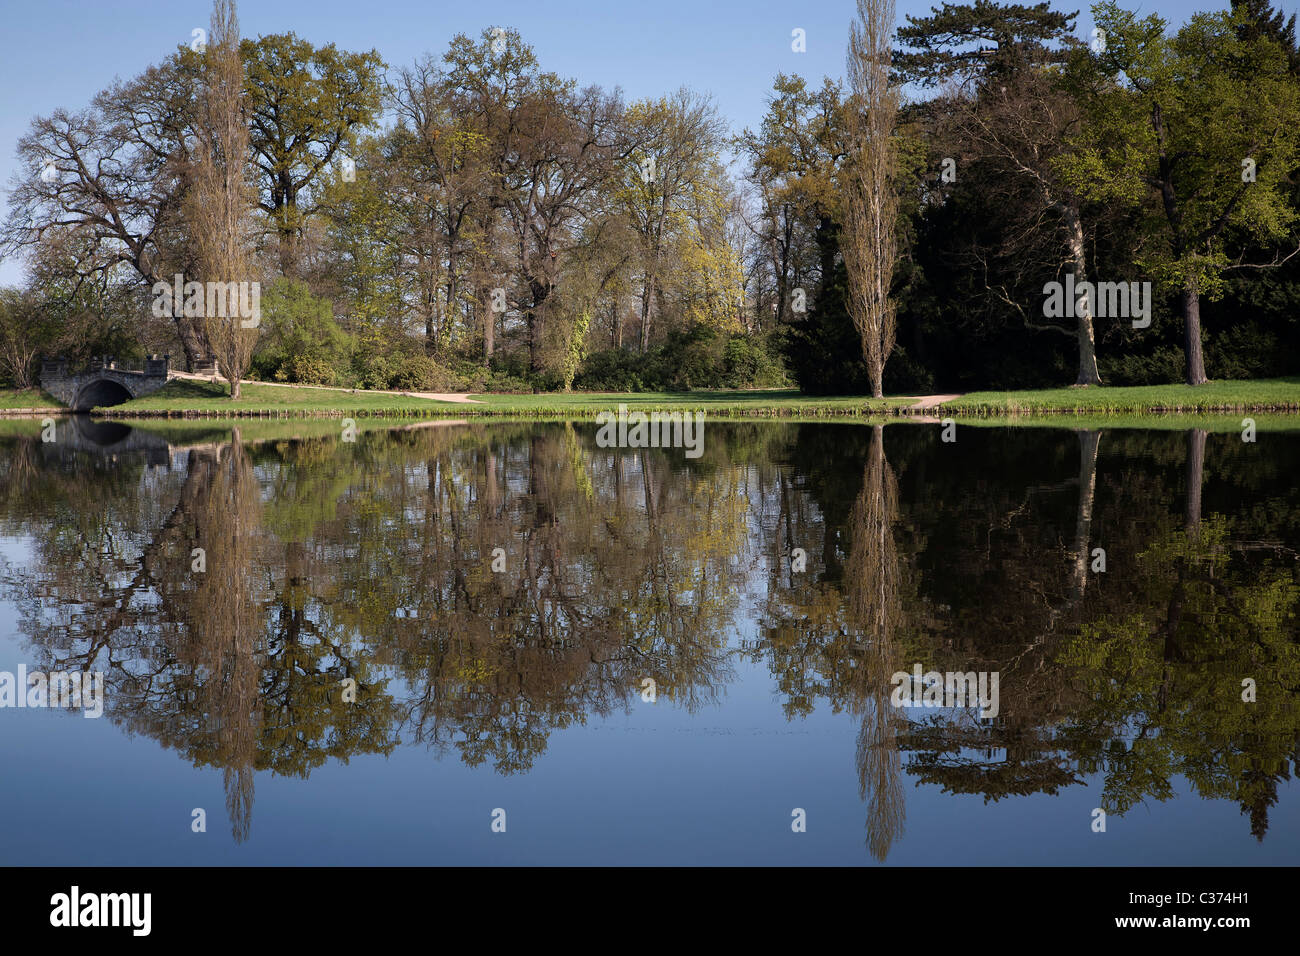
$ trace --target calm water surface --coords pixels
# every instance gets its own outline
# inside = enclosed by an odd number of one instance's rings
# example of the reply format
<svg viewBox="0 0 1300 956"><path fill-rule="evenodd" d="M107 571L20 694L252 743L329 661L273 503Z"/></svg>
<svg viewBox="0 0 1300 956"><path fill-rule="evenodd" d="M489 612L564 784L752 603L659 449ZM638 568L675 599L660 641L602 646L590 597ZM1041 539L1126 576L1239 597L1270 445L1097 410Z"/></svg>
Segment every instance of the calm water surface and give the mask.
<svg viewBox="0 0 1300 956"><path fill-rule="evenodd" d="M0 436L0 670L103 672L104 717L51 708L0 708L0 861L9 864L409 863L1300 864L1300 571L1300 432L1240 433L958 427L957 442L943 443L938 425L707 423L703 457L689 460L680 449L600 449L594 423L462 425L370 430L345 443L322 421L319 437L267 440L254 428L146 430L68 420L44 443L34 422ZM999 675L997 716L982 717L978 706L896 707L894 674L921 670Z"/></svg>

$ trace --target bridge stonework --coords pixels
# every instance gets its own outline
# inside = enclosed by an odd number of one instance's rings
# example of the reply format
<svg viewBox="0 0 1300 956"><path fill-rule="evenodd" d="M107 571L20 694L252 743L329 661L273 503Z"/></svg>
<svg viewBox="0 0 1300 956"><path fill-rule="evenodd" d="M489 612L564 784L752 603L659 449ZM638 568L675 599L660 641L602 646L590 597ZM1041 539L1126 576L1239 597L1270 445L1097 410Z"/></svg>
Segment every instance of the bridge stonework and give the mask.
<svg viewBox="0 0 1300 956"><path fill-rule="evenodd" d="M170 380L169 357L150 356L143 371L116 368L114 363L107 360L83 372L70 374L65 360L48 360L42 363L40 384L45 391L73 411L84 412L96 407L116 405L157 391Z"/></svg>

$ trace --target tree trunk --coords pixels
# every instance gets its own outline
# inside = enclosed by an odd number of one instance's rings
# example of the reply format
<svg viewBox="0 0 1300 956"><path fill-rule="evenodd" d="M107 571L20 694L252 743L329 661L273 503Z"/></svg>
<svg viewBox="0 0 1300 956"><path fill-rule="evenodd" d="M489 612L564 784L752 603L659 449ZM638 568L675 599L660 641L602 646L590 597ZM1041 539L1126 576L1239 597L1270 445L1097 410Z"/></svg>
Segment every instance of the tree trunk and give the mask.
<svg viewBox="0 0 1300 956"><path fill-rule="evenodd" d="M497 462L495 448L489 447L486 453L486 476L485 499L490 513L495 514L499 505L499 493L497 473Z"/></svg>
<svg viewBox="0 0 1300 956"><path fill-rule="evenodd" d="M177 334L185 354L185 371L193 372L197 361L210 355L210 346L201 320L196 321L183 315L183 299L173 299L170 304L170 310ZM152 269L147 269L141 260L136 260L136 267L151 287L161 281L170 285L173 280L171 276L164 278Z"/></svg>
<svg viewBox="0 0 1300 956"><path fill-rule="evenodd" d="M833 219L828 215L821 215L819 221L815 235L818 247L821 277L820 283L819 298L824 299L828 294L834 270L834 260L838 248Z"/></svg>
<svg viewBox="0 0 1300 956"><path fill-rule="evenodd" d="M1076 385L1083 386L1102 385L1096 359L1092 303L1085 298L1081 298L1082 308L1076 308L1078 349L1078 366ZM1077 208L1067 203L1062 209L1068 234L1068 243L1077 283L1086 281L1086 260L1085 241L1080 217Z"/></svg>
<svg viewBox="0 0 1300 956"><path fill-rule="evenodd" d="M530 372L536 374L542 372L541 359L541 340L544 327L545 305L551 289L550 284L535 279L530 281L530 288L532 295L532 304L527 313L526 322L528 333Z"/></svg>
<svg viewBox="0 0 1300 956"><path fill-rule="evenodd" d="M786 310L789 298L789 264L792 229L788 207L786 207L784 221L784 233L780 248L781 250L777 278L777 298L775 314L775 323L778 327L786 321Z"/></svg>
<svg viewBox="0 0 1300 956"><path fill-rule="evenodd" d="M279 232L279 261L281 274L286 277L293 277L296 272L296 237L292 228L281 228Z"/></svg>
<svg viewBox="0 0 1300 956"><path fill-rule="evenodd" d="M282 275L289 278L295 277L297 272L297 221L296 194L293 188L291 173L281 172L278 177L278 195L273 197L273 203L277 208L277 228L279 260Z"/></svg>
<svg viewBox="0 0 1300 956"><path fill-rule="evenodd" d="M1189 536L1193 536L1198 532L1201 520L1201 499L1207 429L1190 429L1187 433L1186 494L1185 525Z"/></svg>
<svg viewBox="0 0 1300 956"><path fill-rule="evenodd" d="M446 307L444 313L444 325L448 344L450 347L453 327L453 317L455 313L458 294L458 277L457 272L458 256L454 250L454 239L449 253L448 264L447 293Z"/></svg>
<svg viewBox="0 0 1300 956"><path fill-rule="evenodd" d="M197 362L207 356L209 349L204 335L192 320L181 315L174 317L177 333L185 353L186 372L193 372Z"/></svg>
<svg viewBox="0 0 1300 956"><path fill-rule="evenodd" d="M642 354L648 350L650 331L650 307L652 298L653 280L651 276L647 276L644 283L641 298L641 318L639 344Z"/></svg>
<svg viewBox="0 0 1300 956"><path fill-rule="evenodd" d="M1207 383L1202 350L1199 304L1199 291L1194 284L1189 284L1181 293L1181 305L1184 321L1184 345L1186 368L1186 383L1193 386Z"/></svg>
<svg viewBox="0 0 1300 956"><path fill-rule="evenodd" d="M1086 588L1090 553L1089 544L1096 488L1096 468L1101 434L1099 430L1078 431L1080 454L1079 491L1076 513L1076 528L1074 554L1074 565L1071 584L1071 603L1082 601Z"/></svg>

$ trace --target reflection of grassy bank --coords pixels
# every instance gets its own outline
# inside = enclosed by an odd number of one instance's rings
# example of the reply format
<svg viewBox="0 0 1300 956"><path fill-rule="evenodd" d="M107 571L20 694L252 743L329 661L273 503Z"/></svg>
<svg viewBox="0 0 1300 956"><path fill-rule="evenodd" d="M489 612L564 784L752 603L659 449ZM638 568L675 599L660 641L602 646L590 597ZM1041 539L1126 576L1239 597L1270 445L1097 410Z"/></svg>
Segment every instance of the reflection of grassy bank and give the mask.
<svg viewBox="0 0 1300 956"><path fill-rule="evenodd" d="M238 428L242 442L275 441L320 438L340 438L342 429L341 418L215 420L154 418L115 419L122 424L155 434L178 446L230 442L233 428ZM17 417L9 419L0 418L0 437L39 437L42 427L40 417ZM394 429L421 427L425 423L413 423L410 418L403 419L360 417L355 420L357 434ZM453 424L449 421L429 424Z"/></svg>
<svg viewBox="0 0 1300 956"><path fill-rule="evenodd" d="M142 414L161 414L243 415L264 413L321 414L344 412L373 415L388 413L400 415L413 412L455 410L458 405L398 394L305 387L296 388L248 383L241 385L241 399L231 402L225 385L193 380L173 380L156 393L102 411L115 417L129 417Z"/></svg>
<svg viewBox="0 0 1300 956"><path fill-rule="evenodd" d="M150 417L134 419L124 418L114 420L156 434L177 446L229 442L236 426L244 443L341 438L342 423L340 417L243 419L191 419ZM1199 428L1211 433L1241 433L1241 417L1223 414L1182 415L1044 416L1032 418L956 418L960 427L1090 430L1119 430L1182 431ZM572 413L490 417L485 416L415 422L409 417L358 416L355 421L357 435L388 430L443 426L481 428L496 423L497 428L510 421L523 425L567 422L582 419ZM828 418L796 414L777 418L781 424L830 423L851 426L885 425L892 427L939 428L935 422L922 423L907 417L868 416ZM1300 415L1276 413L1251 414L1259 434L1300 430ZM20 417L0 420L0 437L38 437L41 431L40 417ZM752 418L733 417L732 423L758 423Z"/></svg>
<svg viewBox="0 0 1300 956"><path fill-rule="evenodd" d="M1264 412L1236 413L1219 412L1195 414L1079 414L1059 415L978 417L952 416L961 427L1066 429L1073 430L1099 430L1136 429L1156 431L1182 431L1190 429L1200 429L1213 433L1239 433L1243 430L1242 419L1249 416L1255 423L1257 432L1300 431L1300 415L1293 413Z"/></svg>
<svg viewBox="0 0 1300 956"><path fill-rule="evenodd" d="M155 418L115 419L121 423L159 436L176 446L229 442L236 427L242 443L320 439L340 439L342 434L342 420L337 418L281 419L241 419L237 421L211 421ZM355 421L356 434L423 427L423 423L413 423L410 418L357 417ZM428 424L454 426L451 421Z"/></svg>
<svg viewBox="0 0 1300 956"><path fill-rule="evenodd" d="M142 418L119 420L125 424L162 435L175 444L215 440L228 441L233 427L239 427L242 440L251 441L339 437L341 430L340 418L244 419L228 423L219 420L208 423L191 419ZM1194 428L1213 433L1241 433L1241 415L1209 414L1044 416L1031 418L955 418L961 427L1090 430L1136 429L1158 431L1183 431ZM782 424L824 423L851 426L875 426L939 428L938 423L917 421L911 417L878 415L831 418L793 413L776 419ZM1286 413L1259 413L1250 415L1259 433L1300 430L1300 416ZM425 427L445 422L414 423L411 418L374 417L355 418L357 433L392 429ZM503 416L496 419L503 424L507 420L519 423L559 423L583 420L584 415L538 413L525 417ZM466 415L457 420L476 426L491 425L493 417ZM733 416L735 424L756 423L752 417ZM36 434L39 430L38 420L27 422L28 433ZM706 412L706 423L712 412Z"/></svg>

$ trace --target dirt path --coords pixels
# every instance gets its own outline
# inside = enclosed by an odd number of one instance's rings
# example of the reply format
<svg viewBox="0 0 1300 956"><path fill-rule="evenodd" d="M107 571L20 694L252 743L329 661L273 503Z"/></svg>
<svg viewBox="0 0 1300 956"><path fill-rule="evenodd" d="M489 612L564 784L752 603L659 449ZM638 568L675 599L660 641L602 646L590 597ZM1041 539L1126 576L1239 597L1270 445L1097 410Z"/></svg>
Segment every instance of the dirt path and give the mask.
<svg viewBox="0 0 1300 956"><path fill-rule="evenodd" d="M471 404L482 404L468 396L473 393L444 393L413 391L359 390L338 387L289 383L244 380L243 384L300 389L305 388L352 393L360 392L379 395L385 394L419 398L450 403ZM226 381L223 376L200 375L182 372L172 372L170 377L185 380L210 382L216 380Z"/></svg>
<svg viewBox="0 0 1300 956"><path fill-rule="evenodd" d="M908 407L912 410L923 410L933 408L952 400L962 397L961 394L935 394L931 395L915 397L917 400L915 404Z"/></svg>

